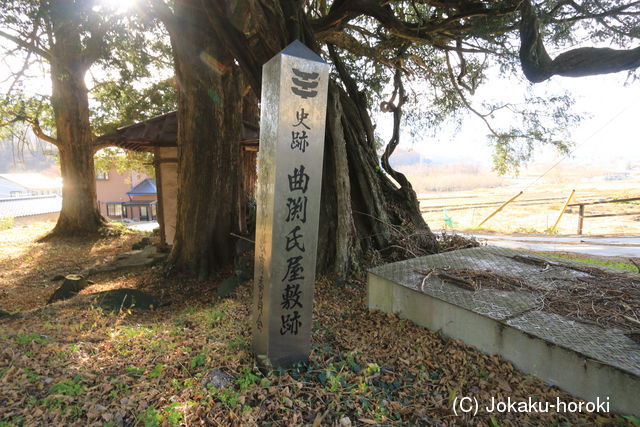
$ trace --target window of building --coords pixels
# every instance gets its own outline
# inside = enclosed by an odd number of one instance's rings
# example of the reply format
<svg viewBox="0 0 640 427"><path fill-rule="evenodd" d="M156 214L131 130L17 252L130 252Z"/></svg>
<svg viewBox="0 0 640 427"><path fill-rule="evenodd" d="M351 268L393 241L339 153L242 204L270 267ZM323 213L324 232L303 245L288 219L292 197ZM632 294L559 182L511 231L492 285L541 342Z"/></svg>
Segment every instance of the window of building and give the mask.
<svg viewBox="0 0 640 427"><path fill-rule="evenodd" d="M108 172L96 172L96 180L107 180L109 179L108 174Z"/></svg>
<svg viewBox="0 0 640 427"><path fill-rule="evenodd" d="M140 206L140 220L146 221L149 220L148 206Z"/></svg>
<svg viewBox="0 0 640 427"><path fill-rule="evenodd" d="M122 204L118 203L107 203L106 208L107 206L107 215L110 216L114 216L121 217L123 212L122 209Z"/></svg>
<svg viewBox="0 0 640 427"><path fill-rule="evenodd" d="M22 194L22 192L18 191L10 191L10 197L20 197Z"/></svg>
<svg viewBox="0 0 640 427"><path fill-rule="evenodd" d="M151 214L152 218L150 219L156 219L157 217L157 206L156 204L152 204L151 207Z"/></svg>

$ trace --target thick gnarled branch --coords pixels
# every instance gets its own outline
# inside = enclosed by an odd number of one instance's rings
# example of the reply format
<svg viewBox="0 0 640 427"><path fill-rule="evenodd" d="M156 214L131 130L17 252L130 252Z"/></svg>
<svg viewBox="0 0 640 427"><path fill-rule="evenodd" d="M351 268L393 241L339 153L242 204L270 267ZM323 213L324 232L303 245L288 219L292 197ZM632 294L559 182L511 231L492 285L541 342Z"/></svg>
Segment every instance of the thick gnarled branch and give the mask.
<svg viewBox="0 0 640 427"><path fill-rule="evenodd" d="M38 138L50 143L54 145L60 149L60 142L56 139L45 133L41 127L38 120L25 120L31 124L33 132Z"/></svg>
<svg viewBox="0 0 640 427"><path fill-rule="evenodd" d="M630 70L640 67L640 46L634 49L622 50L588 47L573 49L563 53L552 59L547 52L540 31L540 23L533 7L529 0L523 0L521 8L521 15L520 36L521 40L520 57L521 65L526 78L531 82L536 83L544 81L555 75L570 77L579 77Z"/></svg>
<svg viewBox="0 0 640 427"><path fill-rule="evenodd" d="M328 13L323 17L310 21L317 37L321 39L327 37L326 33L342 31L349 22L363 15L375 19L393 35L413 43L422 44L446 45L446 41L454 39L452 33L461 33L467 31L469 22L475 18L491 16L496 17L509 14L517 11L517 6L510 6L502 8L486 8L482 4L471 2L453 2L441 5L448 8L448 18L419 16L419 22L408 22L399 18L387 2L376 0L340 0L333 3Z"/></svg>

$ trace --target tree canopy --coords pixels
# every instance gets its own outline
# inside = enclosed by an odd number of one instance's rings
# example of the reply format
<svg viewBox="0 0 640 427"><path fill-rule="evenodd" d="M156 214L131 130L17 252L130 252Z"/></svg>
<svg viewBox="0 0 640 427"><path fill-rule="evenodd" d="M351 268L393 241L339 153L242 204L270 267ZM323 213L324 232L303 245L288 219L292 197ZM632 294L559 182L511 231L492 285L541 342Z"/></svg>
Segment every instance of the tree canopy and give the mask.
<svg viewBox="0 0 640 427"><path fill-rule="evenodd" d="M573 77L622 71L634 72L638 65L637 30L640 4L617 1L553 1L363 0L303 0L202 0L197 2L150 0L165 23L175 27L176 21L170 18L172 8L186 12L180 24L189 28L189 33L209 37L216 47L209 55L217 64L228 64L228 54L232 56L255 95L260 96L261 66L294 39L299 39L333 64L334 91L330 90L326 147L323 204L327 221L320 228L321 259L342 273L363 254L378 251L390 258L412 254L438 250L433 237L420 215L417 200L409 181L391 167L389 159L400 140L400 124L421 119L428 126L435 126L457 112L467 109L484 121L496 150L495 161L500 172L528 160L535 145L544 142L566 151L569 146L565 130L578 119L571 109L571 99L563 94L547 98L534 95L519 105L502 102L477 107L471 99L476 90L499 72L525 75L530 82L541 82L556 75ZM394 115L394 130L380 161L375 150L379 144L371 114L378 109ZM506 112L514 115L506 128L498 128L491 118ZM204 53L194 49L195 41L184 48L173 42L175 55ZM181 87L199 84L178 79ZM415 244L410 244L402 235L411 237ZM219 108L227 108L224 98ZM188 254L189 259L197 258L197 254ZM603 47L604 42L617 48ZM186 138L181 143L191 144Z"/></svg>
<svg viewBox="0 0 640 427"><path fill-rule="evenodd" d="M152 38L153 24L108 9L108 3L97 1L50 0L46 1L12 0L4 2L0 14L0 38L6 42L2 44L6 60L5 66L16 69L8 78L8 87L0 102L0 126L14 126L16 122L26 122L31 125L36 136L58 147L63 186L63 197L61 213L52 235L78 235L97 232L103 222L97 207L93 155L97 148L92 120L93 115L98 129L118 122L126 112L126 105L140 100L140 96L135 96L141 79L152 77L151 63L156 60L152 50L159 45ZM96 115L95 103L91 105L86 75L96 70L95 82L112 73L118 74L116 84L113 78L96 84L96 99L107 93L117 106L105 104L105 108ZM51 82L50 90L31 89L26 77L32 72L35 66L41 77L49 77ZM118 100L114 95L118 89L127 95ZM148 111L150 102L143 99Z"/></svg>
<svg viewBox="0 0 640 427"><path fill-rule="evenodd" d="M555 75L574 77L628 70L633 76L640 63L640 49L637 45L640 5L636 2L614 1L432 1L322 0L302 2L284 1L243 1L231 3L220 0L204 0L201 6L208 11L212 23L244 69L249 71L252 86L259 87L260 65L269 58L260 52L276 53L281 38L293 35L304 39L304 32L313 34L317 49L338 68L336 59L342 63L344 71L363 94L369 110L391 111L398 101L399 84L406 86L405 117L415 127L436 127L445 120L464 110L470 111L486 123L488 136L495 147L497 170L504 172L530 158L533 147L541 142L566 151L570 143L566 130L579 119L571 110L572 100L566 93L546 98L532 94L518 106L503 101L483 106L474 104L473 95L482 84L504 75L524 75L532 83L543 82ZM272 17L278 13L292 14L297 7L303 13L286 28L273 28ZM492 117L509 112L513 126L498 127ZM268 28L272 37L264 37ZM400 79L394 77L397 69Z"/></svg>

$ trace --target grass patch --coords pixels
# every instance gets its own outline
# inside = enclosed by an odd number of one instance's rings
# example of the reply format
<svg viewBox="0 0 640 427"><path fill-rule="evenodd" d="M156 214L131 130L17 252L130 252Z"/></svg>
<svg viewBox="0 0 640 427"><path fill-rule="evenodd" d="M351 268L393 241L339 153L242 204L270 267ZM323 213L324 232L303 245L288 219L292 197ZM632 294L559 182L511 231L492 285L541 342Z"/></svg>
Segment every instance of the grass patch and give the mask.
<svg viewBox="0 0 640 427"><path fill-rule="evenodd" d="M66 396L79 396L83 393L84 389L80 381L80 377L76 376L71 380L64 380L55 384L50 388L49 393L51 395L58 394Z"/></svg>
<svg viewBox="0 0 640 427"><path fill-rule="evenodd" d="M23 346L31 344L32 342L36 342L37 344L46 345L51 341L39 334L33 333L26 334L19 333L14 337L18 344Z"/></svg>
<svg viewBox="0 0 640 427"><path fill-rule="evenodd" d="M639 271L632 263L624 261L609 261L600 259L581 256L576 256L561 254L550 252L533 252L535 253L544 256L568 260L593 265L606 267L613 268L630 272L635 273Z"/></svg>
<svg viewBox="0 0 640 427"><path fill-rule="evenodd" d="M0 231L7 230L13 227L14 223L14 218L12 217L0 217Z"/></svg>

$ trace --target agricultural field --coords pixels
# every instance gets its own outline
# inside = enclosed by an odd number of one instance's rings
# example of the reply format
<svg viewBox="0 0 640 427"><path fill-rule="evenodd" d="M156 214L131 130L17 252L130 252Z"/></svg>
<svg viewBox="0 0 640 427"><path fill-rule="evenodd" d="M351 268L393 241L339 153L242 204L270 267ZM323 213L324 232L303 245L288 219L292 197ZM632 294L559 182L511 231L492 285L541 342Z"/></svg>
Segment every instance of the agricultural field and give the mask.
<svg viewBox="0 0 640 427"><path fill-rule="evenodd" d="M571 204L640 197L640 174L631 174L623 179L613 179L604 175L592 177L558 176L546 177L534 183L534 177L505 178L495 186L451 191L420 191L420 185L416 186L424 218L433 229L451 229L463 231L489 231L505 233L546 233L572 235L577 233L579 210L578 206L569 206L555 230L552 229L568 196L575 189ZM589 218L585 217L583 227L583 235L640 235L640 200L622 203L585 205L585 215L624 214L628 215ZM481 222L503 204L524 189L523 193L480 227ZM477 181L480 186L491 179L490 175L480 173ZM408 176L414 182L421 182L419 178ZM434 177L434 181L443 181L443 177ZM468 179L473 182L473 175ZM452 173L450 179L457 175Z"/></svg>

